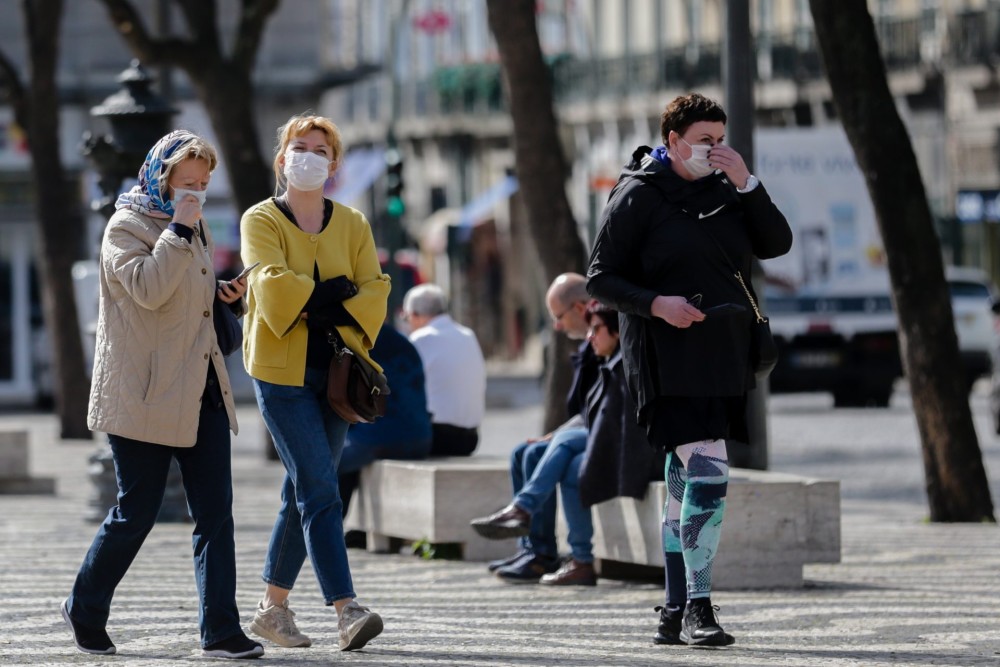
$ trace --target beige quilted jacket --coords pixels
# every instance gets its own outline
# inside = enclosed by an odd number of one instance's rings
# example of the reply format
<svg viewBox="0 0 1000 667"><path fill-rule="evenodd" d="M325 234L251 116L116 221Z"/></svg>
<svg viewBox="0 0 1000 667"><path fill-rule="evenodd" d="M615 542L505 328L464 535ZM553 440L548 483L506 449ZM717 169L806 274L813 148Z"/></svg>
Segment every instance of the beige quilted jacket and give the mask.
<svg viewBox="0 0 1000 667"><path fill-rule="evenodd" d="M88 420L90 429L150 443L182 447L195 445L202 395L205 387L209 360L214 364L232 431L238 430L229 376L216 341L212 312L216 283L212 262L213 243L206 225L207 246L196 231L190 244L167 228L169 220L153 218L124 208L113 215L105 231L100 257L100 293L95 356Z"/></svg>

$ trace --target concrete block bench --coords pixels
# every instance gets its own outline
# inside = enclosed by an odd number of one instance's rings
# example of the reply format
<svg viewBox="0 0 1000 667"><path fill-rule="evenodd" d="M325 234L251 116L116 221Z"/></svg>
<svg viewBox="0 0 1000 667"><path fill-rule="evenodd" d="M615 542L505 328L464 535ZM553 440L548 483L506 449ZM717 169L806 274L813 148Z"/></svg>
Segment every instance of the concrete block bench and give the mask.
<svg viewBox="0 0 1000 667"><path fill-rule="evenodd" d="M489 540L479 537L468 524L472 519L492 513L510 502L512 494L508 458L479 456L434 458L416 461L382 460L374 462L362 471L360 486L350 508L344 527L364 531L367 535L367 550L384 551L389 548L390 537L408 540L426 540L432 544L455 543L460 544L464 560L488 560L510 555L517 550L516 540Z"/></svg>
<svg viewBox="0 0 1000 667"><path fill-rule="evenodd" d="M491 541L479 537L468 524L474 518L486 515L511 502L511 491L507 458L474 456L407 461L379 460L362 471L360 487L345 526L366 532L368 551L388 551L391 538L460 544L465 560L489 560L516 552L516 540ZM840 507L839 482L813 479L775 472L732 469L720 552L714 566L714 586L719 589L797 587L802 585L804 563L840 562ZM617 498L593 507L595 557L620 574L632 566L663 568L660 526L666 484L653 481L645 499ZM560 509L560 544L565 545L565 527Z"/></svg>
<svg viewBox="0 0 1000 667"><path fill-rule="evenodd" d="M778 472L732 469L728 491L725 518L719 552L713 567L713 587L719 589L798 587L803 584L803 564L840 562L840 503L839 482L806 478ZM660 525L666 490L665 482L653 482L644 500L617 498L593 507L595 528L594 545L595 558L636 565L662 567L663 561Z"/></svg>
<svg viewBox="0 0 1000 667"><path fill-rule="evenodd" d="M55 490L55 480L51 478L31 477L29 466L29 432L22 430L0 431L0 494L53 494Z"/></svg>

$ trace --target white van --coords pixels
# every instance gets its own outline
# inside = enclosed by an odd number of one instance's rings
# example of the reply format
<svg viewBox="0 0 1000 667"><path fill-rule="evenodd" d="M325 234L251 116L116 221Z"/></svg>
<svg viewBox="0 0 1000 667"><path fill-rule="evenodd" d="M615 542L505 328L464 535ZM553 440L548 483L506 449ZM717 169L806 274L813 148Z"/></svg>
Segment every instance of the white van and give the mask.
<svg viewBox="0 0 1000 667"><path fill-rule="evenodd" d="M776 393L787 392L829 391L834 394L834 406L888 406L895 380L903 375L897 334L898 326L886 275L884 279L848 282L800 291L792 295L768 292L766 308L779 350L779 362L770 377L770 389ZM946 271L965 381L970 390L976 380L993 372L993 355L998 355L994 308L998 292L986 274L979 269L948 267ZM995 395L1000 409L1000 379L994 379Z"/></svg>

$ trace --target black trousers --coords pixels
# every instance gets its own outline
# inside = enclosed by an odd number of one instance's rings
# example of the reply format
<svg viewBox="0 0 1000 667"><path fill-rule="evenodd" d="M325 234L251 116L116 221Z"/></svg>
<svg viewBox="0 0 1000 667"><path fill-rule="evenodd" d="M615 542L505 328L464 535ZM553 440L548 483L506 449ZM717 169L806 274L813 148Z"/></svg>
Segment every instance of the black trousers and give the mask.
<svg viewBox="0 0 1000 667"><path fill-rule="evenodd" d="M441 424L433 423L432 428L432 442L430 456L434 457L455 456L468 456L472 454L478 445L479 436L477 428L465 428L447 424Z"/></svg>

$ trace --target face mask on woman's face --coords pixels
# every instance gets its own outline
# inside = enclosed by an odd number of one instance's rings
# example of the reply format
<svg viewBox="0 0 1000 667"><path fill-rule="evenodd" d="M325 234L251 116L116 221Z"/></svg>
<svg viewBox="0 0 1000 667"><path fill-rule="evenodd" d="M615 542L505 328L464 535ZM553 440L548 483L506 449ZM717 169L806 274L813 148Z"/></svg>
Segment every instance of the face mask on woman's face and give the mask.
<svg viewBox="0 0 1000 667"><path fill-rule="evenodd" d="M691 157L686 160L681 161L684 166L687 170L695 179L699 179L709 175L716 170L709 165L708 154L712 148L711 146L702 144L694 145L689 144L686 140L680 139L691 149L692 153Z"/></svg>
<svg viewBox="0 0 1000 667"><path fill-rule="evenodd" d="M188 195L192 195L197 199L200 206L203 208L207 197L207 191L203 190L194 190L179 188L173 188L174 196L172 201L174 210L176 210L180 202Z"/></svg>
<svg viewBox="0 0 1000 667"><path fill-rule="evenodd" d="M323 157L311 152L298 152L290 150L285 152L284 174L290 185L299 191L310 191L322 188L328 177L330 161Z"/></svg>

